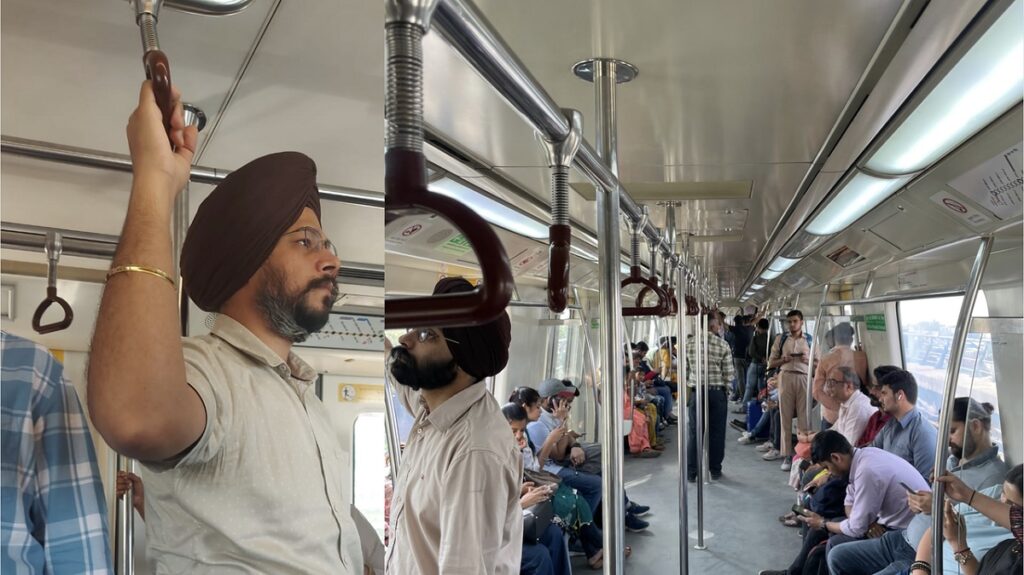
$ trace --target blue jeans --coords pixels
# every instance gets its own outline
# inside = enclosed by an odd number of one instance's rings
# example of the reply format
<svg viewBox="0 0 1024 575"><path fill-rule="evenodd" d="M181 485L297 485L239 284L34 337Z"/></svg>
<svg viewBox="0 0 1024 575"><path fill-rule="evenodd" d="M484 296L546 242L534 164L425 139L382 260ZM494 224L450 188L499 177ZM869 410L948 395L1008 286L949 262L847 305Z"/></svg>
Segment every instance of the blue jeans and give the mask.
<svg viewBox="0 0 1024 575"><path fill-rule="evenodd" d="M735 373L735 377L733 381L733 396L741 398L746 396L747 382L747 374L750 363L748 359L740 357L733 357L733 361Z"/></svg>
<svg viewBox="0 0 1024 575"><path fill-rule="evenodd" d="M520 575L555 575L555 573L549 551L543 544L523 543L522 548Z"/></svg>
<svg viewBox="0 0 1024 575"><path fill-rule="evenodd" d="M563 467L558 473L565 483L576 490L587 502L591 509L592 513L596 513L602 497L602 482L600 476L584 472L577 471L571 467Z"/></svg>
<svg viewBox="0 0 1024 575"><path fill-rule="evenodd" d="M743 397L743 403L745 406L748 402L757 397L757 393L765 386L765 364L759 363L751 362L747 368L746 377L746 388Z"/></svg>
<svg viewBox="0 0 1024 575"><path fill-rule="evenodd" d="M674 407L672 392L667 386L655 386L650 388L650 391L664 399L659 414L662 419L668 419Z"/></svg>
<svg viewBox="0 0 1024 575"><path fill-rule="evenodd" d="M756 438L769 436L771 433L771 424L772 418L778 418L778 413L777 408L775 408L763 413L760 419L755 426L752 432L752 437Z"/></svg>
<svg viewBox="0 0 1024 575"><path fill-rule="evenodd" d="M908 568L915 558L916 552L906 541L901 530L888 531L880 538L852 542L838 545L829 551L827 559L831 575L894 575Z"/></svg>

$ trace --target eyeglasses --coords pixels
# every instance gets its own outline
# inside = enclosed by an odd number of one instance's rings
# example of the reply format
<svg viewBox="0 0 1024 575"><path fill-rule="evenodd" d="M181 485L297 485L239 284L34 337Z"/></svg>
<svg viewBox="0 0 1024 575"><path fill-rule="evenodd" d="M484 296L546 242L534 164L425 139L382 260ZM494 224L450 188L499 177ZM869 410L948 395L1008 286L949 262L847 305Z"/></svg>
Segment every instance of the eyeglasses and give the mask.
<svg viewBox="0 0 1024 575"><path fill-rule="evenodd" d="M825 386L828 386L843 385L848 382L845 381L847 380L837 380L835 379L829 378L825 380Z"/></svg>
<svg viewBox="0 0 1024 575"><path fill-rule="evenodd" d="M456 344L459 344L459 342L450 338L444 337L433 330L428 328L416 329L409 328L411 329L407 329L406 333L414 333L418 343L425 343L437 338L442 338L446 341Z"/></svg>
<svg viewBox="0 0 1024 575"><path fill-rule="evenodd" d="M336 259L338 256L337 249L333 242L327 238L318 230L308 226L306 226L290 232L283 235L289 235L303 233L303 239L295 241L306 249L309 253L318 253L324 250L329 251Z"/></svg>

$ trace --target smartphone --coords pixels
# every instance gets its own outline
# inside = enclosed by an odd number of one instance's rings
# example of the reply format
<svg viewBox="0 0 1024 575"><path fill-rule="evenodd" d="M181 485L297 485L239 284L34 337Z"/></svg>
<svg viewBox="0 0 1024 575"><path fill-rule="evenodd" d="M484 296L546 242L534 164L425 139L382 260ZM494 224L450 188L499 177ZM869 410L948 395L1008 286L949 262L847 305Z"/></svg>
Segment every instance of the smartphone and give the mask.
<svg viewBox="0 0 1024 575"><path fill-rule="evenodd" d="M586 436L588 434L585 432L581 432L583 433L578 433L576 434L577 438L582 438Z"/></svg>
<svg viewBox="0 0 1024 575"><path fill-rule="evenodd" d="M920 493L919 492L911 488L906 484L903 482L899 482L902 487L909 493L912 494L917 495Z"/></svg>
<svg viewBox="0 0 1024 575"><path fill-rule="evenodd" d="M793 512L799 515L806 516L807 510L802 506L798 504L794 504L791 509Z"/></svg>

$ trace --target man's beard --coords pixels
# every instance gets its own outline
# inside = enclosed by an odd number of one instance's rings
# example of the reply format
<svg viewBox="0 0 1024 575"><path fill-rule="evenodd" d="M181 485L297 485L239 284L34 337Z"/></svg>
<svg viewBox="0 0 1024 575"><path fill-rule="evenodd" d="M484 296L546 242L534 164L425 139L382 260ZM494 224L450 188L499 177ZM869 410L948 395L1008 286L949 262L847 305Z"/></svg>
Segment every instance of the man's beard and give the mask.
<svg viewBox="0 0 1024 575"><path fill-rule="evenodd" d="M964 451L963 447L950 442L949 447L950 454L954 456L958 461L962 459Z"/></svg>
<svg viewBox="0 0 1024 575"><path fill-rule="evenodd" d="M265 277L256 299L258 305L272 330L293 343L303 342L312 334L322 329L329 319L331 309L338 296L338 288L334 277L328 276L321 277L311 281L307 286L296 293L288 293L284 276L276 268L268 266L264 271ZM323 296L323 310L315 309L306 303L306 297L313 289L330 288L330 295Z"/></svg>
<svg viewBox="0 0 1024 575"><path fill-rule="evenodd" d="M457 373L457 365L454 359L447 361L423 362L423 366L404 346L395 346L391 351L390 366L391 373L398 382L415 390L425 389L430 390L442 388L452 383Z"/></svg>

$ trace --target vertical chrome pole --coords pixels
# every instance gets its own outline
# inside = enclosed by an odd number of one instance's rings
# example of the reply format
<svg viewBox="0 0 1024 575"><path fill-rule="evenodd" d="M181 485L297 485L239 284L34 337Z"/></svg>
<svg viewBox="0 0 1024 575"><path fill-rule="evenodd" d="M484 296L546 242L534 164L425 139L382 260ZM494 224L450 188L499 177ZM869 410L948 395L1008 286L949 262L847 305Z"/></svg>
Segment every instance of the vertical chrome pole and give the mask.
<svg viewBox="0 0 1024 575"><path fill-rule="evenodd" d="M694 351L696 362L697 376L695 380L695 411L696 419L695 426L696 452L695 462L697 467L696 471L697 505L697 543L694 549L703 550L707 548L704 541L704 511L703 506L704 490L704 453L706 449L705 437L703 431L705 418L703 407L705 400L704 394L705 368L706 359L704 353L705 334L707 333L707 315L701 312L697 322L698 327L694 340ZM702 297L699 290L698 298Z"/></svg>
<svg viewBox="0 0 1024 575"><path fill-rule="evenodd" d="M394 488L397 487L397 481L399 477L399 472L401 460L400 437L397 421L397 415L393 390L395 389L390 369L386 368L385 378L384 382L385 386L385 408L387 443L387 447L390 460L390 468Z"/></svg>
<svg viewBox="0 0 1024 575"><path fill-rule="evenodd" d="M972 315L982 277L988 262L993 242L992 236L986 236L981 239L955 327L947 367L942 406L939 417L939 429L934 468L938 472L943 469L948 456L948 439L952 416L960 365ZM933 485L932 510L932 543L933 547L932 572L943 573L943 516L944 484L936 481Z"/></svg>
<svg viewBox="0 0 1024 575"><path fill-rule="evenodd" d="M704 378L702 386L703 392L703 425L702 429L704 449L702 453L702 474L701 478L703 482L710 482L709 461L710 440L709 436L710 422L709 406L710 376L710 355L709 351L711 334L709 330L710 318L710 311L708 316L705 320L706 324L703 333L704 340L703 353ZM710 289L705 287L705 301L709 302L708 307L711 308L710 301Z"/></svg>
<svg viewBox="0 0 1024 575"><path fill-rule="evenodd" d="M118 575L131 575L134 571L134 515L132 503L133 499L133 489L130 484L128 490L117 499L116 506L115 551L115 570ZM118 454L116 460L117 471L133 472L132 461L128 458Z"/></svg>
<svg viewBox="0 0 1024 575"><path fill-rule="evenodd" d="M823 318L823 313L825 308L819 305L818 311L808 352L808 371L806 381L806 402L805 406L807 421L809 429L804 431L814 430L813 415L813 383L815 367L815 361L814 354L818 339L822 332L819 327ZM822 304L827 301L829 289L829 283L825 283L822 292ZM819 422L819 431L820 429L820 420Z"/></svg>
<svg viewBox="0 0 1024 575"><path fill-rule="evenodd" d="M679 533L680 575L689 575L689 552L687 481L688 473L687 451L688 431L688 409L686 403L686 385L689 366L686 361L687 337L687 321L685 297L688 293L685 267L679 265L676 270L678 277L679 297L681 304L677 313L677 327L679 335L679 352L677 356L677 388L679 392L677 433L679 477Z"/></svg>
<svg viewBox="0 0 1024 575"><path fill-rule="evenodd" d="M598 235L600 250L599 266L600 284L601 359L604 387L604 399L602 407L602 445L605 461L602 477L604 570L605 575L622 575L624 558L624 499L622 466L623 458L622 423L623 389L622 382L623 356L621 346L623 335L620 326L621 311L619 226L620 222L619 189L615 187L597 192ZM598 153L617 177L615 90L616 86L616 62L598 59L593 62L593 79L596 95L596 140Z"/></svg>

